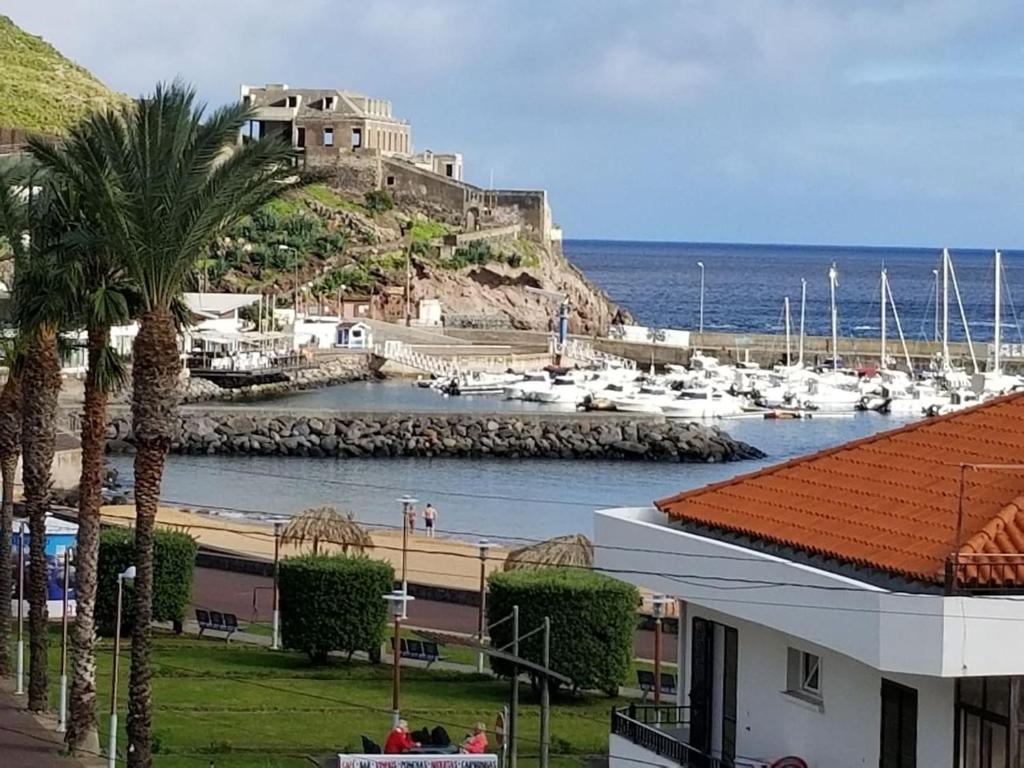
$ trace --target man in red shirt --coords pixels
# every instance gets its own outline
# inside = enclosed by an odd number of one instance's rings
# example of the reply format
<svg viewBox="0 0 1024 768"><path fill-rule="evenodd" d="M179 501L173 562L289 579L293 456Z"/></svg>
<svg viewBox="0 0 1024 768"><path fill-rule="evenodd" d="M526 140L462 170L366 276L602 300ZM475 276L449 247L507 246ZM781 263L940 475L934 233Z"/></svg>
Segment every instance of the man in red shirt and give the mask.
<svg viewBox="0 0 1024 768"><path fill-rule="evenodd" d="M463 742L462 751L469 754L481 754L486 751L488 743L484 723L478 722L474 728L474 733Z"/></svg>
<svg viewBox="0 0 1024 768"><path fill-rule="evenodd" d="M385 743L384 754L400 754L420 745L413 740L409 732L408 725L405 720L400 720L398 724L389 734Z"/></svg>

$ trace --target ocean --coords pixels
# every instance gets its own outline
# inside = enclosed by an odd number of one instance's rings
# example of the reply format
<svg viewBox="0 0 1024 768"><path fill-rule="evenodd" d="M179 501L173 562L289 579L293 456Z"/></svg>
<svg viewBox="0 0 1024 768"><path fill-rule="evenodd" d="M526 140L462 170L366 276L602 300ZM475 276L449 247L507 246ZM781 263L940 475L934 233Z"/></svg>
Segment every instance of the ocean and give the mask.
<svg viewBox="0 0 1024 768"><path fill-rule="evenodd" d="M783 298L789 295L794 334L799 322L801 279L807 280L806 328L808 335L830 335L828 269L834 261L838 271L837 303L841 336L878 337L880 308L880 269L885 266L896 307L907 339L933 339L935 322L935 268L941 270L941 249L574 240L564 242L565 255L644 326L697 330L699 323L700 261L705 265L704 330L738 332L776 332L784 329ZM994 259L992 250L951 249L953 265L973 340L992 340ZM1024 251L1004 251L1004 341L1024 343L1024 322L1018 323L1015 301L1018 292L1024 316ZM962 341L964 334L951 286L950 291L950 338ZM892 336L896 330L890 313L888 323Z"/></svg>

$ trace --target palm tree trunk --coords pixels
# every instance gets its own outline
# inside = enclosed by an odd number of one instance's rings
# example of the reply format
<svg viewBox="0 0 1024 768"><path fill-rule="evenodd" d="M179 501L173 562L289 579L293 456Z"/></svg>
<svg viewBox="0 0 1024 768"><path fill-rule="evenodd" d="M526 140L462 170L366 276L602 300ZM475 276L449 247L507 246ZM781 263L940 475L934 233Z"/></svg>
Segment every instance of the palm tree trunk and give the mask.
<svg viewBox="0 0 1024 768"><path fill-rule="evenodd" d="M26 512L29 519L30 544L28 582L30 647L28 708L34 711L44 711L47 707L47 608L48 570L45 552L46 520L51 501L51 472L55 449L58 400L61 381L56 335L53 331L43 329L33 335L28 347L23 378L24 391L22 421L23 480Z"/></svg>
<svg viewBox="0 0 1024 768"><path fill-rule="evenodd" d="M0 596L10 596L12 592L12 569L7 561L12 536L14 501L14 481L20 449L21 417L21 390L20 375L9 371L8 378L0 394L0 472L3 486L0 510ZM0 677L10 677L12 673L12 664L10 644L11 630L11 613L6 602L0 602Z"/></svg>
<svg viewBox="0 0 1024 768"><path fill-rule="evenodd" d="M71 749L94 754L99 751L96 704L96 660L95 651L96 631L94 618L97 582L101 497L106 437L107 386L100 368L103 355L109 342L109 328L91 326L88 330L88 372L85 380L83 417L81 433L82 469L79 488L78 531L75 559L76 571L75 591L77 612L71 635L72 674L66 742Z"/></svg>
<svg viewBox="0 0 1024 768"><path fill-rule="evenodd" d="M139 333L134 343L132 416L136 455L134 463L136 508L134 613L127 725L129 768L150 768L152 762L151 657L151 633L153 578L153 537L166 454L178 429L177 417L179 364L177 337L173 317L166 307L142 313Z"/></svg>

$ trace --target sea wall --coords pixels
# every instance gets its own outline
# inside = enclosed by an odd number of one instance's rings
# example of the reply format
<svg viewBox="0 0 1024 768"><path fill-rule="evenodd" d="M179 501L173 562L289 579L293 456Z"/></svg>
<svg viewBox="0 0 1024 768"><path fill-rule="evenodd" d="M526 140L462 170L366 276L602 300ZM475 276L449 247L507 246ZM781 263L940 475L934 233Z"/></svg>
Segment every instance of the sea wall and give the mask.
<svg viewBox="0 0 1024 768"><path fill-rule="evenodd" d="M391 413L344 414L323 412L286 413L255 410L243 412L236 408L223 411L187 412L180 415L180 431L171 451L184 454L269 455L346 458L365 457L482 457L637 460L675 462L720 462L764 457L760 450L734 439L715 426L595 415L576 415L535 417L503 414L413 414ZM127 414L113 414L107 429L109 453L133 452L130 418Z"/></svg>

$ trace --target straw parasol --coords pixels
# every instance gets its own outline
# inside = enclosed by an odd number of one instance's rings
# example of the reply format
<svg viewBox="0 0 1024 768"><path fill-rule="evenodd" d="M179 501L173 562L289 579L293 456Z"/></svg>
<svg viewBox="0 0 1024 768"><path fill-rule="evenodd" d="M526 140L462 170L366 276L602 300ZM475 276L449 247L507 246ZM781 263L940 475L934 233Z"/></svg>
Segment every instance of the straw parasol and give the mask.
<svg viewBox="0 0 1024 768"><path fill-rule="evenodd" d="M505 571L521 569L566 566L592 567L594 557L594 547L592 542L583 534L573 534L553 538L536 544L516 549L508 553L504 566Z"/></svg>
<svg viewBox="0 0 1024 768"><path fill-rule="evenodd" d="M358 554L374 545L368 532L355 521L352 514L327 506L307 509L294 517L282 531L282 541L300 545L311 540L313 554L319 554L320 541L341 546L343 552L347 554L350 548Z"/></svg>

